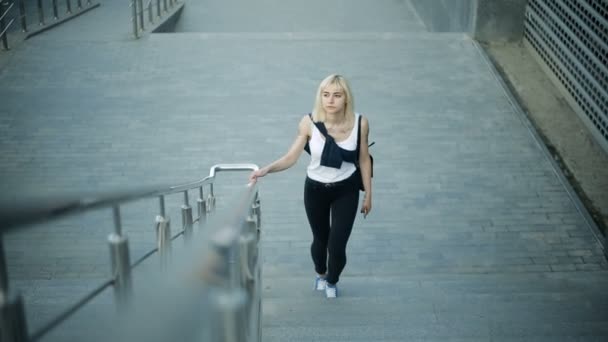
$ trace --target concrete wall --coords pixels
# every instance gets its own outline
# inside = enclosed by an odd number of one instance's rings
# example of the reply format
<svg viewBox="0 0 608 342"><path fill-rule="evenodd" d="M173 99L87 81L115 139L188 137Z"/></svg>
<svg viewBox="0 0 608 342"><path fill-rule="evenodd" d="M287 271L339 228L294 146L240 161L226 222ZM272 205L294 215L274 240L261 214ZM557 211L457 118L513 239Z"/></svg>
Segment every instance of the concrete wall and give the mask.
<svg viewBox="0 0 608 342"><path fill-rule="evenodd" d="M181 16L184 7L184 3L180 3L182 4L177 5L173 12L163 21L155 28L151 31L154 33L170 33L175 32L175 28L178 21Z"/></svg>
<svg viewBox="0 0 608 342"><path fill-rule="evenodd" d="M521 40L523 36L525 8L528 0L477 0L476 20L475 20L473 37L477 40L484 42L498 42L517 41Z"/></svg>
<svg viewBox="0 0 608 342"><path fill-rule="evenodd" d="M501 42L522 40L523 35L524 17L525 7L528 0L409 0L429 32L468 32L476 39L483 42Z"/></svg>
<svg viewBox="0 0 608 342"><path fill-rule="evenodd" d="M430 32L472 32L476 5L478 0L410 0L414 8L425 25Z"/></svg>

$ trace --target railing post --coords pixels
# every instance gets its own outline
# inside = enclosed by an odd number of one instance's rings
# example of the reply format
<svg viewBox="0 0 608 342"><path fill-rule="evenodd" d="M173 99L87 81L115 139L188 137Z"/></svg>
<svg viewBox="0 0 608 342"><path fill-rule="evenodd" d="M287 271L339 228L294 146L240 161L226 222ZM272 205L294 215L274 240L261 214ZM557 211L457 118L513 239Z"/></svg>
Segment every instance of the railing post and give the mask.
<svg viewBox="0 0 608 342"><path fill-rule="evenodd" d="M217 320L216 329L213 329L215 334L212 338L212 341L225 342L239 342L243 341L240 337L242 331L239 326L241 314L246 301L246 295L243 290L234 288L221 288L211 293L214 309L217 314L212 316L214 320Z"/></svg>
<svg viewBox="0 0 608 342"><path fill-rule="evenodd" d="M39 0L37 1L38 5L39 23L40 26L44 25L44 12L42 2L42 0Z"/></svg>
<svg viewBox="0 0 608 342"><path fill-rule="evenodd" d="M114 281L114 293L119 307L123 307L127 304L132 292L131 271L130 258L128 240L122 233L120 211L118 206L114 206L113 211L115 230L115 232L109 235L108 239L110 250L111 262Z"/></svg>
<svg viewBox="0 0 608 342"><path fill-rule="evenodd" d="M193 225L193 221L192 208L189 206L188 193L187 189L184 193L184 204L182 207L182 222L185 240L188 241L192 238Z"/></svg>
<svg viewBox="0 0 608 342"><path fill-rule="evenodd" d="M157 15L160 19L161 15L161 4L160 0L156 0L157 8Z"/></svg>
<svg viewBox="0 0 608 342"><path fill-rule="evenodd" d="M27 23L25 11L25 0L19 0L19 5L20 15L22 30L23 32L27 32Z"/></svg>
<svg viewBox="0 0 608 342"><path fill-rule="evenodd" d="M160 214L156 218L156 227L157 245L160 257L161 267L164 271L168 267L171 250L171 237L170 218L165 218L165 205L164 196L160 196Z"/></svg>
<svg viewBox="0 0 608 342"><path fill-rule="evenodd" d="M199 186L199 197L197 200L197 207L199 222L199 227L203 227L204 223L206 222L207 216L207 205L204 199L203 186Z"/></svg>
<svg viewBox="0 0 608 342"><path fill-rule="evenodd" d="M59 19L58 18L58 9L57 0L52 0L53 14L55 20Z"/></svg>
<svg viewBox="0 0 608 342"><path fill-rule="evenodd" d="M217 329L212 329L212 341L223 342L239 342L244 341L243 337L244 333L243 328L243 315L247 301L247 294L240 285L241 281L239 259L240 261L238 238L235 227L224 227L224 229L218 231L210 238L211 248L214 252L217 265L212 267L217 278L210 294L212 307L215 312L211 314L212 324Z"/></svg>
<svg viewBox="0 0 608 342"><path fill-rule="evenodd" d="M5 50L9 50L8 43L7 32L4 32L6 27L4 16L4 4L3 0L0 0L0 37L2 40L3 46Z"/></svg>
<svg viewBox="0 0 608 342"><path fill-rule="evenodd" d="M132 17L133 27L134 36L136 39L139 38L137 18L137 9L136 0L131 0L132 13Z"/></svg>
<svg viewBox="0 0 608 342"><path fill-rule="evenodd" d="M148 3L148 8L147 6L148 12L148 17L150 24L154 24L154 21L152 0L150 0Z"/></svg>
<svg viewBox="0 0 608 342"><path fill-rule="evenodd" d="M207 201L207 212L210 213L214 211L215 207L215 200L213 183L211 183L210 186L210 195L209 193L206 203Z"/></svg>
<svg viewBox="0 0 608 342"><path fill-rule="evenodd" d="M77 0L77 7L79 10L82 9L82 0Z"/></svg>
<svg viewBox="0 0 608 342"><path fill-rule="evenodd" d="M3 238L0 234L0 341L13 342L28 341L24 306L22 296L18 294L10 294L7 268L3 244Z"/></svg>
<svg viewBox="0 0 608 342"><path fill-rule="evenodd" d="M169 11L168 10L167 4L167 0L163 0L163 7L165 12Z"/></svg>
<svg viewBox="0 0 608 342"><path fill-rule="evenodd" d="M66 0L66 5L67 9L66 13L69 14L73 13L72 12L71 7L71 0Z"/></svg>
<svg viewBox="0 0 608 342"><path fill-rule="evenodd" d="M262 331L261 327L262 321L262 300L261 296L262 290L261 262L259 243L261 236L261 226L262 222L261 205L259 196L259 192L256 192L252 206L252 210L256 218L255 226L256 242L256 264L254 278L255 276L254 292L255 290L253 311L256 316L252 321L254 328L253 332L257 338L256 342L262 342Z"/></svg>
<svg viewBox="0 0 608 342"><path fill-rule="evenodd" d="M145 30L144 17L144 11L143 4L143 0L137 0L139 8L138 13L140 24L141 29L142 31Z"/></svg>
<svg viewBox="0 0 608 342"><path fill-rule="evenodd" d="M255 218L256 224L259 233L259 229L261 225L261 207L259 197L257 192L253 201L250 212L250 215Z"/></svg>
<svg viewBox="0 0 608 342"><path fill-rule="evenodd" d="M258 218L252 213L249 214L245 221L244 231L239 240L240 244L242 279L243 282L241 286L245 289L247 295L245 308L243 313L244 317L244 322L247 326L247 341L256 342L261 341L261 279L259 249L259 233Z"/></svg>

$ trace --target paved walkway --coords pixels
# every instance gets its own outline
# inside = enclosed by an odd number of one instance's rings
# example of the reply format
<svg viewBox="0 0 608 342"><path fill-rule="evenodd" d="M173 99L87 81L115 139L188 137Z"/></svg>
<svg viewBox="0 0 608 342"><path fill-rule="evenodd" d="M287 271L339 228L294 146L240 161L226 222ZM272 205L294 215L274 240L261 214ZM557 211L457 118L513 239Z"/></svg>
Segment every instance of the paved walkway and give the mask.
<svg viewBox="0 0 608 342"><path fill-rule="evenodd" d="M349 261L340 284L342 297L331 303L312 291L312 265L308 254L311 236L302 207L302 187L306 157L290 171L266 178L260 183L263 209L264 341L604 341L608 336L608 266L596 241L516 107L497 78L481 49L467 35L428 33L407 1L314 1L289 3L267 0L255 4L245 0L186 2L179 33L152 35L138 41L129 39L128 7L121 1L107 1L99 8L17 47L0 73L2 112L0 119L0 192L10 198L35 193L85 193L149 184L177 183L201 178L214 163L249 162L264 164L283 154L293 139L299 118L310 110L319 80L336 71L351 79L358 110L369 117L375 147L374 210L366 220L358 217L348 250ZM109 274L105 241L109 213L95 213L5 237L12 283L24 291L30 328L38 327L59 310L57 306L86 291ZM125 225L136 257L153 245L155 204L139 204L125 211ZM177 203L171 217L179 218Z"/></svg>

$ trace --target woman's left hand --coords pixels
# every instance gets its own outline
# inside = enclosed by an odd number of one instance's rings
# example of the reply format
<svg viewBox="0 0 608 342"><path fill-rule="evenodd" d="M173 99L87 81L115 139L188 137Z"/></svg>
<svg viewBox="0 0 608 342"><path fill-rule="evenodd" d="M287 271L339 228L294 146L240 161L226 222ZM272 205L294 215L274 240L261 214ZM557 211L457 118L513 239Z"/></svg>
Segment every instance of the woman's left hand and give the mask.
<svg viewBox="0 0 608 342"><path fill-rule="evenodd" d="M371 211L372 207L372 203L371 196L369 196L366 194L364 198L362 206L360 212L364 215L364 219Z"/></svg>

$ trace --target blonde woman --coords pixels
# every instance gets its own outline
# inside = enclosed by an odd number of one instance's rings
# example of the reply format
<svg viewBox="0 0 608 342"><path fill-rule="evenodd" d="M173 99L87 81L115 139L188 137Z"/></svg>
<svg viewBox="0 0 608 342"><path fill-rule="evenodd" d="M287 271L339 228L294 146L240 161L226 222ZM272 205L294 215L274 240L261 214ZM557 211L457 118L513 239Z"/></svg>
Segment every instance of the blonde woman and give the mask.
<svg viewBox="0 0 608 342"><path fill-rule="evenodd" d="M314 288L318 290L324 290L327 298L334 298L338 296L337 283L346 263L346 246L353 227L359 200L359 190L362 183L365 194L360 211L366 217L372 208L371 162L368 150L368 141L369 125L368 120L355 112L352 92L345 78L335 74L327 77L319 84L313 113L301 118L298 129L298 134L290 148L282 157L258 170L251 173L250 183L267 174L285 170L294 165L305 147L310 151L311 157L304 188L304 201L306 213L313 235L311 253L316 273Z"/></svg>

